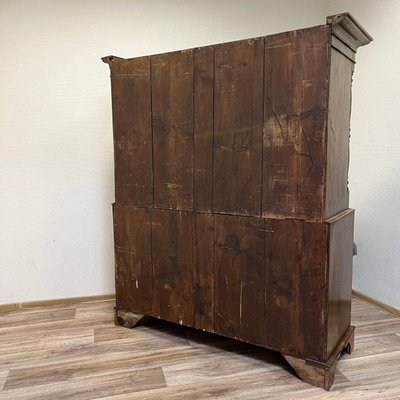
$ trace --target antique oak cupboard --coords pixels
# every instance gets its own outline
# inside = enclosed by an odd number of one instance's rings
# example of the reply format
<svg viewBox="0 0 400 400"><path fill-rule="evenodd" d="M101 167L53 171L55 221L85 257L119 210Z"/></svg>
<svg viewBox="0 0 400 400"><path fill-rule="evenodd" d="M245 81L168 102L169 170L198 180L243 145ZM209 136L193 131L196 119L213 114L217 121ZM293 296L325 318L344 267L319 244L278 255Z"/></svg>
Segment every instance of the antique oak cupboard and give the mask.
<svg viewBox="0 0 400 400"><path fill-rule="evenodd" d="M115 167L115 202L113 206L116 268L116 324L132 327L145 317L155 317L280 351L303 380L328 390L333 383L335 366L342 350L352 351L355 330L350 324L352 269L353 210L349 208L349 195L347 182L352 78L357 48L373 40L350 14L329 16L325 25L261 37L167 53L128 59L111 56L102 58L111 68Z"/></svg>

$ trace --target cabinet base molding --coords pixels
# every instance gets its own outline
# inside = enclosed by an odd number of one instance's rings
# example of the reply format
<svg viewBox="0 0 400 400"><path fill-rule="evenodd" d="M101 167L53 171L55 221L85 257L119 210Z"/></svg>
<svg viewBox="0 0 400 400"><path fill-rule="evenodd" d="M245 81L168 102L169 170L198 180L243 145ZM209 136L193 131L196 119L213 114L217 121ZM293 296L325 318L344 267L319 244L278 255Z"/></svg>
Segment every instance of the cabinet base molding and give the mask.
<svg viewBox="0 0 400 400"><path fill-rule="evenodd" d="M343 350L350 354L354 348L354 327L350 326L348 330L332 354L329 360L325 363L309 359L303 359L284 354L282 354L301 380L305 382L325 389L329 391L334 381L336 366L338 360Z"/></svg>

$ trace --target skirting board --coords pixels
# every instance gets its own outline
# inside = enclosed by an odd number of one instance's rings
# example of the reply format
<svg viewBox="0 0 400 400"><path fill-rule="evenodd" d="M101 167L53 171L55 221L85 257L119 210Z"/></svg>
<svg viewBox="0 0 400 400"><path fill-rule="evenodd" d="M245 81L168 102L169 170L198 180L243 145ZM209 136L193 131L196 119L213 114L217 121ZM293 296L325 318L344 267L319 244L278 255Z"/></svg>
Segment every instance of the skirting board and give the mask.
<svg viewBox="0 0 400 400"><path fill-rule="evenodd" d="M400 317L400 309L397 308L393 306L391 306L376 299L362 293L354 289L353 288L352 293L354 297L360 300L362 300L375 306L391 313L398 317Z"/></svg>
<svg viewBox="0 0 400 400"><path fill-rule="evenodd" d="M106 295L99 295L78 297L64 298L44 300L23 302L14 303L0 304L0 312L37 307L49 306L50 305L65 304L94 301L109 300L115 299L115 294L108 294ZM354 297L367 302L377 307L385 310L397 316L400 316L400 309L386 304L380 301L353 289L352 293Z"/></svg>
<svg viewBox="0 0 400 400"><path fill-rule="evenodd" d="M68 304L75 303L96 301L107 300L111 300L115 299L115 294L108 294L104 295L100 295L86 296L65 298L53 299L33 301L21 302L14 303L0 304L0 312L9 311L20 309L24 309L36 307L43 307L52 305L63 304Z"/></svg>

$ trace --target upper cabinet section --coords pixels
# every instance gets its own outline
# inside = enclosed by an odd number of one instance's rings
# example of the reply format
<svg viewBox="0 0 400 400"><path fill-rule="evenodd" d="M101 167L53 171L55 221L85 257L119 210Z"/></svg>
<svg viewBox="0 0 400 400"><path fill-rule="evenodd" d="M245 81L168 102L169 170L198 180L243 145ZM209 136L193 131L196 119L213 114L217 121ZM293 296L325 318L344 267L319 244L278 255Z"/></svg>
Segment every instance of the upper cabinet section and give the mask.
<svg viewBox="0 0 400 400"><path fill-rule="evenodd" d="M129 59L111 56L102 58L111 68L113 112L116 202L142 207L274 218L293 218L319 222L348 207L347 176L351 89L351 80L356 48L367 43L372 39L348 13L329 17L325 25L262 37L168 53Z"/></svg>

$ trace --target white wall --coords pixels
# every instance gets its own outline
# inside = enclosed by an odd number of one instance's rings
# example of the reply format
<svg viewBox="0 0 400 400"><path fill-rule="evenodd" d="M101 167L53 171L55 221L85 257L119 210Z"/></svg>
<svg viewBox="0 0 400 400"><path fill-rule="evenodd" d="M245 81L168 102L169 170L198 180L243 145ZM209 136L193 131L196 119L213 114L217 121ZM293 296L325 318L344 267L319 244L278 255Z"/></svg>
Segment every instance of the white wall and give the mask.
<svg viewBox="0 0 400 400"><path fill-rule="evenodd" d="M108 66L100 61L100 57L111 54L123 57L131 57L262 35L325 23L326 14L350 10L375 38L373 44L359 50L354 80L350 177L351 205L356 208L356 239L360 253L355 259L354 287L361 291L400 308L399 227L399 169L400 83L397 72L400 54L400 2L393 0L320 1L316 0L247 1L215 0L180 1L107 0L0 0L0 48L2 56L0 92L0 303L110 293L114 292L111 205L113 199L112 125Z"/></svg>
<svg viewBox="0 0 400 400"><path fill-rule="evenodd" d="M201 0L195 1L107 0L0 0L0 47L1 51L0 116L0 303L112 293L114 289L111 206L113 200L113 174L112 129L109 72L108 66L100 61L100 57L112 54L124 57L131 57L262 35L325 23L327 2L314 0L296 1L230 1Z"/></svg>
<svg viewBox="0 0 400 400"><path fill-rule="evenodd" d="M348 9L375 39L372 43L358 51L353 84L353 97L351 131L351 156L349 178L351 207L356 208L355 240L358 245L358 255L354 259L354 270L353 287L363 293L399 308L400 308L400 74L400 0L336 0L331 2L330 13L337 13Z"/></svg>

